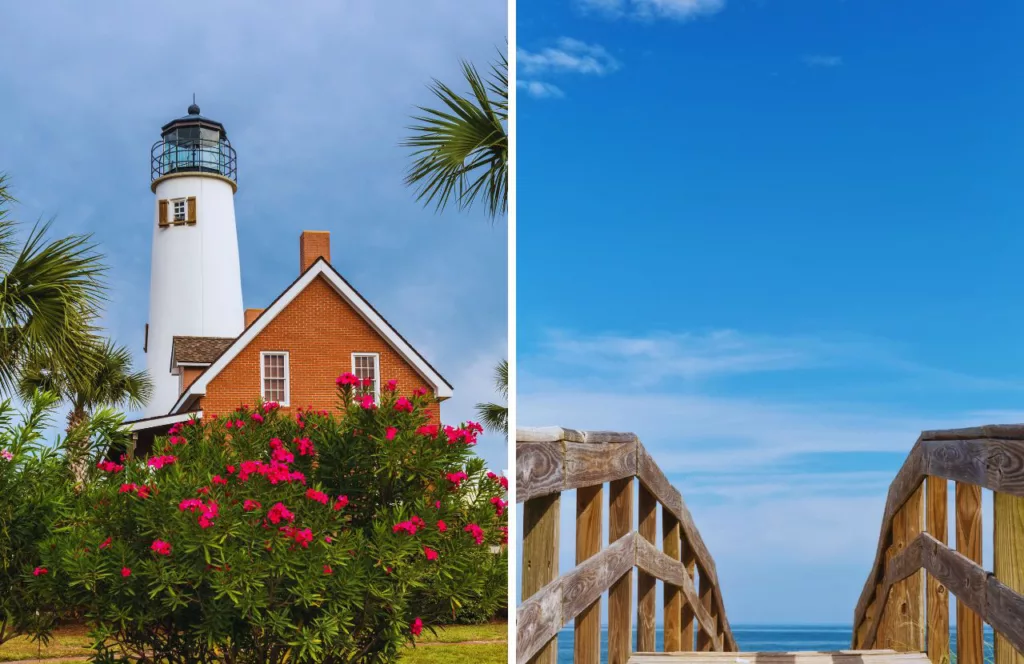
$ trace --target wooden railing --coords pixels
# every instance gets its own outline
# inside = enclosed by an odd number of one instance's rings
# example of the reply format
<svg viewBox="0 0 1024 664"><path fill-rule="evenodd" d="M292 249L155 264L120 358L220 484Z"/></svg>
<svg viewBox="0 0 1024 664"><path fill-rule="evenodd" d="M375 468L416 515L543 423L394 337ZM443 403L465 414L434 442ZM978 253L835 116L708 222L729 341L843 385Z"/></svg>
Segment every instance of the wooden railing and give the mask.
<svg viewBox="0 0 1024 664"><path fill-rule="evenodd" d="M995 425L968 429L923 432L889 488L875 561L854 613L854 649L889 648L901 651L925 651L933 664L950 664L949 592L957 597L957 631L956 664L983 664L983 621L991 626L995 635L995 664L1024 664L1024 509L1024 425ZM982 569L982 488L994 492L993 541L994 573ZM955 481L955 550L947 545L948 481Z"/></svg>
<svg viewBox="0 0 1024 664"><path fill-rule="evenodd" d="M654 652L656 580L664 581L664 650L735 651L737 647L726 614L713 561L679 492L671 485L635 435L604 432L583 432L559 428L517 429L516 460L516 502L523 502L522 573L522 602L517 610L517 663L556 664L556 635L570 620L574 620L574 659L577 664L598 664L600 657L600 599L608 591L608 663L625 664L632 650L632 569L638 567L637 651ZM576 567L560 577L558 570L561 492L576 489ZM604 486L608 482L608 547L602 550ZM657 548L657 504L662 506L662 550ZM638 526L634 529L634 478L638 479Z"/></svg>

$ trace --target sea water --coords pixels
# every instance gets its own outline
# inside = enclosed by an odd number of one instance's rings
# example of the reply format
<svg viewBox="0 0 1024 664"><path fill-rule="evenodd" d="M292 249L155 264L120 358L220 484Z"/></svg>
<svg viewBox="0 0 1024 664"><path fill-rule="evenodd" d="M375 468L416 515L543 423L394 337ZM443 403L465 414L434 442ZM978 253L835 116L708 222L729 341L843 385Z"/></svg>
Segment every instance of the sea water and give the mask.
<svg viewBox="0 0 1024 664"><path fill-rule="evenodd" d="M852 633L849 626L837 625L733 625L733 634L741 651L781 652L794 651L824 651L847 650L851 648ZM573 631L570 625L558 634L558 664L573 664ZM985 625L984 646L986 662L993 662L993 636L991 630ZM602 662L607 661L607 628L603 626L601 636ZM659 626L656 631L656 650L663 651L663 630ZM951 649L955 654L956 634L953 628L951 635ZM634 648L636 641L636 629L633 634Z"/></svg>

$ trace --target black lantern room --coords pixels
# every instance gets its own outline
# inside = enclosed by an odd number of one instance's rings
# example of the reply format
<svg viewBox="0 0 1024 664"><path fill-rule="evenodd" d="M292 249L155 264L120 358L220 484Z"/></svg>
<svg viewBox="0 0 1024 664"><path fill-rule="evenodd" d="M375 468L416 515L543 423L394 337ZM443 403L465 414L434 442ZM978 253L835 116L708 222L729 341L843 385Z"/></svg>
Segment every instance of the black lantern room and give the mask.
<svg viewBox="0 0 1024 664"><path fill-rule="evenodd" d="M205 173L223 176L237 183L236 155L228 140L224 126L219 122L201 115L199 106L194 103L188 107L188 114L165 124L161 130L161 140L155 143L151 151L151 174L153 182L170 174Z"/></svg>

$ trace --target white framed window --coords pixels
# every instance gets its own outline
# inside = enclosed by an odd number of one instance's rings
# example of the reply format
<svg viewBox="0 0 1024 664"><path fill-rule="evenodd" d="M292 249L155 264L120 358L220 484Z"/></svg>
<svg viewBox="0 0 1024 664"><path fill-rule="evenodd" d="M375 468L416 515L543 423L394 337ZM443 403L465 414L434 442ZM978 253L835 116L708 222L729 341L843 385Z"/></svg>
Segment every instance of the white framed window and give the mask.
<svg viewBox="0 0 1024 664"><path fill-rule="evenodd" d="M264 400L276 402L283 406L287 406L289 402L290 381L289 376L289 353L285 351L262 351L261 356L261 395Z"/></svg>
<svg viewBox="0 0 1024 664"><path fill-rule="evenodd" d="M187 219L187 201L184 199L176 199L172 201L172 220L175 222L185 222Z"/></svg>
<svg viewBox="0 0 1024 664"><path fill-rule="evenodd" d="M362 380L368 379L372 381L371 385L367 387L360 385L356 392L358 396L368 394L372 394L376 403L380 403L379 354L375 353L352 353L352 373Z"/></svg>

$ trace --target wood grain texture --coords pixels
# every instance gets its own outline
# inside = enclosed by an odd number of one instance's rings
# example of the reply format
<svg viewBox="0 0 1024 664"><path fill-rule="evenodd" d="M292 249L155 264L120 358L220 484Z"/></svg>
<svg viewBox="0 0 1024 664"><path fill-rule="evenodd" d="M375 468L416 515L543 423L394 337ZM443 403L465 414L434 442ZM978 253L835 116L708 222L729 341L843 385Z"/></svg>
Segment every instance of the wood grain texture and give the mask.
<svg viewBox="0 0 1024 664"><path fill-rule="evenodd" d="M982 521L981 486L957 482L955 486L955 528L956 550L966 558L980 565L982 561ZM949 588L957 598L957 664L983 664L983 636L981 615L970 609L968 604L953 587Z"/></svg>
<svg viewBox="0 0 1024 664"><path fill-rule="evenodd" d="M612 585L608 594L608 628L609 632L608 655L608 664L626 664L632 649L632 575L631 570ZM633 478L629 478L611 482L609 486L609 542L614 542L619 539L630 535L633 529Z"/></svg>
<svg viewBox="0 0 1024 664"><path fill-rule="evenodd" d="M884 574L883 565L887 536L897 509L909 498L912 490L928 475L973 484L998 492L1024 497L1024 425L989 425L976 428L923 432L890 486L883 515L876 556L854 612L855 634L864 619L864 613L871 600L875 586Z"/></svg>
<svg viewBox="0 0 1024 664"><path fill-rule="evenodd" d="M516 433L516 438L517 444L521 442L532 442L549 443L566 441L579 442L585 442L585 434L579 431L555 426L557 427L529 427L517 428Z"/></svg>
<svg viewBox="0 0 1024 664"><path fill-rule="evenodd" d="M523 502L537 497L561 492L564 484L564 450L562 441L548 442L516 441L516 502Z"/></svg>
<svg viewBox="0 0 1024 664"><path fill-rule="evenodd" d="M702 571L698 573L698 602L695 606L696 611L703 611L710 615L706 622L698 619L697 643L696 650L701 651L715 650L715 639L718 630L714 620L714 596L715 585L713 580Z"/></svg>
<svg viewBox="0 0 1024 664"><path fill-rule="evenodd" d="M755 653L751 652L713 653L637 653L629 660L631 664L727 664L821 664L924 664L928 661L923 653L895 653L883 651L843 651L833 652Z"/></svg>
<svg viewBox="0 0 1024 664"><path fill-rule="evenodd" d="M522 594L523 600L528 599L558 577L560 493L526 501L523 508ZM529 661L539 664L557 664L557 643L555 639L551 639L545 643L531 643L530 647L539 647ZM534 633L540 633L544 630L534 629ZM522 649L517 643L517 651Z"/></svg>
<svg viewBox="0 0 1024 664"><path fill-rule="evenodd" d="M564 474L562 490L566 490L605 483L623 478L632 477L636 474L636 444L616 442L602 443L584 443L566 442Z"/></svg>
<svg viewBox="0 0 1024 664"><path fill-rule="evenodd" d="M905 652L921 652L925 650L925 638L926 616L924 602L924 571L919 569L900 581L906 604L899 607L901 635L904 645L893 649ZM900 527L903 532L902 538L904 542L912 542L924 531L925 521L925 500L924 487L922 483L915 491L901 509Z"/></svg>
<svg viewBox="0 0 1024 664"><path fill-rule="evenodd" d="M586 561L564 576L561 581L562 593L562 625L579 615L598 600L604 591L629 574L635 563L635 543L637 538L635 533L630 533Z"/></svg>
<svg viewBox="0 0 1024 664"><path fill-rule="evenodd" d="M695 557L692 549L681 532L680 548L681 552L681 561L686 571L688 586L693 590L692 597L688 595L684 596L683 604L681 612L681 638L682 644L680 651L693 651L695 647L695 639L694 622L696 617L695 608L699 603L696 597L695 574Z"/></svg>
<svg viewBox="0 0 1024 664"><path fill-rule="evenodd" d="M1006 641L1020 653L1024 651L1024 594L1017 592L1003 584L993 576L987 578L986 597L986 619L992 627L994 632Z"/></svg>
<svg viewBox="0 0 1024 664"><path fill-rule="evenodd" d="M561 613L562 604L561 587L561 579L558 579L523 601L516 608L517 639L516 646L516 664L526 664L535 655L555 639L562 624Z"/></svg>
<svg viewBox="0 0 1024 664"><path fill-rule="evenodd" d="M950 648L949 595L945 586L932 574L928 574L926 595L927 603L927 644L926 651L932 664L948 664ZM925 485L927 498L926 517L926 531L941 544L948 545L948 481L943 478L928 477Z"/></svg>
<svg viewBox="0 0 1024 664"><path fill-rule="evenodd" d="M1024 592L1024 498L1003 493L996 493L994 497L993 532L994 577L1007 588L1019 594ZM995 664L1024 664L1024 652L1016 650L1008 639L997 633L995 640Z"/></svg>
<svg viewBox="0 0 1024 664"><path fill-rule="evenodd" d="M715 633L716 629L714 618L700 599L691 577L684 564L671 558L658 550L655 546L640 537L636 545L636 563L639 568L649 574L666 582L678 586L687 603L694 608L694 614L703 632L710 634ZM716 636L712 641L712 647L717 651L724 650L724 642ZM691 641L688 650L692 650L693 646Z"/></svg>
<svg viewBox="0 0 1024 664"><path fill-rule="evenodd" d="M681 613L683 600L683 596L678 583L673 584L666 579L663 588L663 642L665 651L682 651L682 644ZM674 561L679 562L683 575L686 571L681 562L680 539L680 529L678 520L667 510L662 510L662 549L665 555Z"/></svg>
<svg viewBox="0 0 1024 664"><path fill-rule="evenodd" d="M604 497L603 484L578 489L576 511L576 564L579 565L600 552L603 538L603 505ZM574 664L600 664L600 596L596 601L581 611L580 615L575 617L574 634Z"/></svg>
<svg viewBox="0 0 1024 664"><path fill-rule="evenodd" d="M655 651L656 578L642 570L638 572L637 633L637 651L646 652ZM651 492L642 483L638 490L638 536L647 543L654 543L657 533L657 501Z"/></svg>

